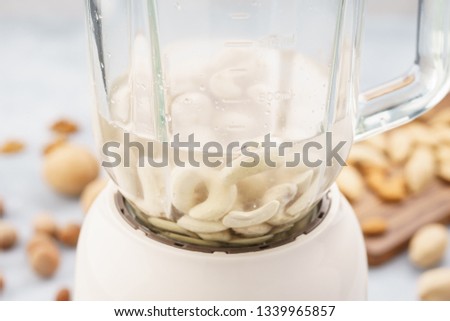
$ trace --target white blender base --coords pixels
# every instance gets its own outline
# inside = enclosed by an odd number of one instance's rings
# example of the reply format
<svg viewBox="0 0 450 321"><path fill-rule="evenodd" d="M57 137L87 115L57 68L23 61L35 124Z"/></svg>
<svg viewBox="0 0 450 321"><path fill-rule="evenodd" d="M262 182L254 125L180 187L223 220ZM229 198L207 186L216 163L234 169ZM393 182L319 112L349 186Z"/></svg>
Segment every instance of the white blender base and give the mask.
<svg viewBox="0 0 450 321"><path fill-rule="evenodd" d="M276 300L365 300L367 293L367 278L368 268L363 238L353 210L335 186L331 190L331 206L330 211L320 225L308 234L299 236L295 241L275 248L255 252L235 254L217 253L212 254L185 250L160 243L145 236L143 232L132 228L119 214L114 201L115 187L111 183L97 199L88 214L82 229L78 245L74 296L76 300L259 300L267 301Z"/></svg>

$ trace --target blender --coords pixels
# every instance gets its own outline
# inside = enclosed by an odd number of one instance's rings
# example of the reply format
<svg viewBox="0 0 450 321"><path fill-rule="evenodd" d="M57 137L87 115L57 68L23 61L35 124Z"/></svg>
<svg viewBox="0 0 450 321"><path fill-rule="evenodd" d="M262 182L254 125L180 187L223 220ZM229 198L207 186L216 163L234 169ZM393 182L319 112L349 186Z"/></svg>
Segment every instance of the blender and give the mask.
<svg viewBox="0 0 450 321"><path fill-rule="evenodd" d="M87 20L95 102L95 132L103 165L112 180L92 206L83 225L78 245L74 299L84 300L366 300L368 270L363 238L354 212L334 184L353 142L402 124L431 109L449 90L449 60L450 2L446 1L419 0L417 57L407 74L361 95L358 89L359 44L363 11L363 0L87 0Z"/></svg>

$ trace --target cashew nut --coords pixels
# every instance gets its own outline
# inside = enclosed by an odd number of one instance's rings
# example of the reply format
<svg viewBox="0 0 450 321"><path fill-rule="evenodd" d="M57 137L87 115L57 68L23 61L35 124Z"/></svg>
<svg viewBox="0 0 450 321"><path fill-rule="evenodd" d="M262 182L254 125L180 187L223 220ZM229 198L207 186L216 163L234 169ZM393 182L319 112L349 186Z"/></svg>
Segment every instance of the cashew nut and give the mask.
<svg viewBox="0 0 450 321"><path fill-rule="evenodd" d="M133 149L129 152L130 162L130 167L124 167L124 162L120 162L119 166L112 169L113 175L113 179L120 188L121 193L126 197L130 199L135 201L136 195L141 195L141 185L139 180L134 179L136 176L136 168L138 163L136 154ZM117 151L120 155L122 160L125 159L124 154L124 144L120 144L120 145Z"/></svg>
<svg viewBox="0 0 450 321"><path fill-rule="evenodd" d="M265 242L269 240L273 237L273 234L268 234L268 235L252 238L239 238L228 241L228 243L235 245L249 245L260 244Z"/></svg>
<svg viewBox="0 0 450 321"><path fill-rule="evenodd" d="M269 224L277 226L293 222L297 220L298 216L294 218L292 216L285 214L285 205L292 201L296 195L298 190L297 185L290 183L284 183L275 186L266 191L262 199L262 203L267 203L272 200L276 200L280 202L280 207L275 215L267 221Z"/></svg>
<svg viewBox="0 0 450 321"><path fill-rule="evenodd" d="M186 215L178 219L177 224L183 228L189 231L197 233L211 233L220 232L226 230L228 227L224 225L220 222L204 221L195 219L187 215Z"/></svg>
<svg viewBox="0 0 450 321"><path fill-rule="evenodd" d="M242 180L237 183L238 191L238 197L239 201L245 204L251 203L255 202L262 197L268 188L269 178L265 176L267 175L261 174L242 179Z"/></svg>
<svg viewBox="0 0 450 321"><path fill-rule="evenodd" d="M238 98L242 96L243 92L242 88L235 83L232 71L228 69L229 70L223 70L216 73L211 77L209 83L209 87L212 93L216 96L223 99L229 99Z"/></svg>
<svg viewBox="0 0 450 321"><path fill-rule="evenodd" d="M208 96L200 92L190 91L192 92L187 92L180 95L175 98L170 106L172 115L172 121L173 131L175 134L180 133L181 135L180 129L185 129L192 133L192 124L201 125L209 125L211 116L214 109L214 103Z"/></svg>
<svg viewBox="0 0 450 321"><path fill-rule="evenodd" d="M208 187L208 198L203 202L199 204L192 208L189 212L189 216L195 219L211 221L220 219L228 212L232 209L233 205L236 200L237 196L237 189L236 185L230 185L222 184L216 177L210 180Z"/></svg>
<svg viewBox="0 0 450 321"><path fill-rule="evenodd" d="M295 224L289 224L285 225L274 227L272 231L271 232L272 234L277 235L276 234L285 232L291 229L294 225Z"/></svg>
<svg viewBox="0 0 450 321"><path fill-rule="evenodd" d="M195 234L186 230L178 225L177 223L163 219L158 218L154 217L148 217L147 220L153 226L162 230L172 232L189 236L194 236L195 238Z"/></svg>
<svg viewBox="0 0 450 321"><path fill-rule="evenodd" d="M386 157L383 152L367 144L357 144L352 147L348 160L349 165L360 164L367 166L371 166L381 168L389 168L389 163Z"/></svg>
<svg viewBox="0 0 450 321"><path fill-rule="evenodd" d="M284 183L274 186L267 190L262 199L262 201L264 204L269 202L273 200L276 200L280 202L280 210L287 204L294 199L297 193L297 189L298 189L296 185L291 183Z"/></svg>
<svg viewBox="0 0 450 321"><path fill-rule="evenodd" d="M212 233L201 233L197 234L204 240L211 241L226 242L230 240L232 236L229 230L226 230L224 231Z"/></svg>
<svg viewBox="0 0 450 321"><path fill-rule="evenodd" d="M135 201L136 205L142 209L146 214L150 216L154 216L158 217L165 216L165 213L169 213L170 203L165 204L164 201L167 198L164 195L163 184L160 184L161 173L158 171L162 171L164 169L150 166L148 163L148 158L144 157L143 161L145 166L137 166L137 174L138 174L142 189L142 197Z"/></svg>
<svg viewBox="0 0 450 321"><path fill-rule="evenodd" d="M279 157L273 153L271 155L270 160L275 163L275 166L270 166L274 164L269 164L264 158L264 153L263 149L258 151L253 151L258 155L259 161L255 164L252 163L256 160L254 157L243 155L234 159L231 165L224 168L220 171L221 181L225 184L230 185L235 184L245 178L276 168L279 164Z"/></svg>
<svg viewBox="0 0 450 321"><path fill-rule="evenodd" d="M262 94L266 94L269 91L266 85L264 84L256 84L249 87L246 92L248 97L251 99L255 102L261 103L261 96Z"/></svg>
<svg viewBox="0 0 450 321"><path fill-rule="evenodd" d="M259 224L247 227L239 228L234 228L233 230L237 233L245 236L246 237L258 237L264 235L265 235L271 231L272 227L271 225L264 223L260 224Z"/></svg>
<svg viewBox="0 0 450 321"><path fill-rule="evenodd" d="M276 214L280 206L280 202L275 200L274 200L252 211L247 212L237 211L232 211L223 218L222 223L226 226L232 228L238 228L247 227L263 223L267 221Z"/></svg>
<svg viewBox="0 0 450 321"><path fill-rule="evenodd" d="M306 209L309 203L316 192L316 187L318 180L313 183L311 183L314 171L310 170L305 172L293 179L297 184L298 189L297 194L302 193L293 204L291 204L285 211L280 211L273 217L266 223L276 226L280 226L286 224L290 224L300 220L304 217L309 213Z"/></svg>
<svg viewBox="0 0 450 321"><path fill-rule="evenodd" d="M301 212L294 216L293 216L287 214L283 211L279 212L266 222L274 226L282 226L286 224L290 224L295 222L298 221L301 216Z"/></svg>
<svg viewBox="0 0 450 321"><path fill-rule="evenodd" d="M313 183L311 182L313 177L313 171L311 170L302 174L297 178L297 182L298 192L303 194L299 196L297 200L286 209L286 213L289 215L294 216L306 208L309 204L311 200L317 192L316 187L318 180Z"/></svg>
<svg viewBox="0 0 450 321"><path fill-rule="evenodd" d="M197 238L182 235L174 233L168 232L161 232L162 235L166 236L171 239L192 244L204 246L208 246L217 247L221 245L221 244L217 242L204 240Z"/></svg>
<svg viewBox="0 0 450 321"><path fill-rule="evenodd" d="M174 207L182 213L187 214L195 205L199 203L199 199L203 195L198 195L201 190L202 184L204 188L205 181L203 177L200 172L198 168L187 168L177 167L172 173L172 180L171 184L172 194L172 203Z"/></svg>

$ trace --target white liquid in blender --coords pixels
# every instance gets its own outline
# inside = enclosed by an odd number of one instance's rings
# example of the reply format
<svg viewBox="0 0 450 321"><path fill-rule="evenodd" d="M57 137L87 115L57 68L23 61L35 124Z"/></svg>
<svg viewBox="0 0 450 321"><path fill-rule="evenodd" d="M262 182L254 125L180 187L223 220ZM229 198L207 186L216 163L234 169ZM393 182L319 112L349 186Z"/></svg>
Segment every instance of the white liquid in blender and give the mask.
<svg viewBox="0 0 450 321"><path fill-rule="evenodd" d="M264 243L280 233L290 229L297 221L307 222L308 214L334 180L340 168L336 162L331 166L308 167L302 163L294 167L287 167L285 162L292 159L294 153L302 153L306 142L317 142L323 145L323 150L310 149L308 157L311 162L319 159L325 162L325 106L328 90L326 73L303 56L271 50L233 50L219 54L217 58L206 60L199 56L186 57L188 49L166 53L171 78L166 80L166 135L171 140L178 133L182 142L191 134L203 145L212 141L220 143L224 148L232 142L263 141L263 136L270 133L273 141L294 143L284 156L274 149L270 159L276 161L276 167L265 166L263 148L253 149L260 157L259 165L251 168L240 167L241 161L252 161L234 148L231 167L225 165L225 157L212 159L221 161L221 166L214 168L205 166L201 148L195 149L194 158L201 166L176 167L174 163L173 154L169 152L168 167L156 168L148 164L148 151L152 148L151 159L160 160L162 147L156 136L156 126L152 121L154 116L151 77L142 70L152 70L146 61L139 63L140 68L131 69L132 77L128 76L117 82L110 96L108 116L98 114L100 141L101 145L111 141L119 142L122 147L115 151L123 157L124 135L128 133L132 142L138 142L145 148L140 155L137 148L130 148L130 167L121 164L107 170L125 197L140 210L140 218L169 237L197 244L241 246ZM335 121L329 130L333 132L333 143L353 137L351 119L343 113L344 117ZM352 142L348 142L339 154L345 159ZM188 161L187 150L181 150L181 159ZM183 52L184 57L177 57L177 52Z"/></svg>

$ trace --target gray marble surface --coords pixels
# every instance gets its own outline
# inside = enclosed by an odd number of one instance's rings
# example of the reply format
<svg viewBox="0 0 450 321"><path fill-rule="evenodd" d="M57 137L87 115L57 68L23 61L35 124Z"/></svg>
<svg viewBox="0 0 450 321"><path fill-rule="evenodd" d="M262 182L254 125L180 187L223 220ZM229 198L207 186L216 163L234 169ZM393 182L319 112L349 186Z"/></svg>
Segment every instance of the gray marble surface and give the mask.
<svg viewBox="0 0 450 321"><path fill-rule="evenodd" d="M42 148L51 138L48 126L62 115L76 121L82 126L81 132L75 136L74 140L93 148L90 118L90 94L84 21L82 1L68 0L43 0L38 3L31 0L1 0L0 8L0 141L9 138L19 138L27 143L26 152L14 156L0 157L0 195L5 199L7 206L6 220L10 221L19 229L20 239L18 247L12 251L0 253L0 270L5 276L7 284L4 293L0 295L0 300L52 300L59 286L73 287L75 251L62 248L62 264L55 277L50 280L41 280L30 270L25 253L25 242L32 233L31 219L37 212L48 211L54 214L60 223L82 220L83 216L77 200L60 197L49 190L41 178ZM381 1L369 0L368 5L368 16L363 47L362 88L367 88L405 71L413 60L415 11L414 1L396 1L394 5L385 0ZM401 255L389 263L369 271L369 300L416 300L416 282L420 273L409 264L405 255ZM450 253L448 253L446 264L450 266Z"/></svg>

